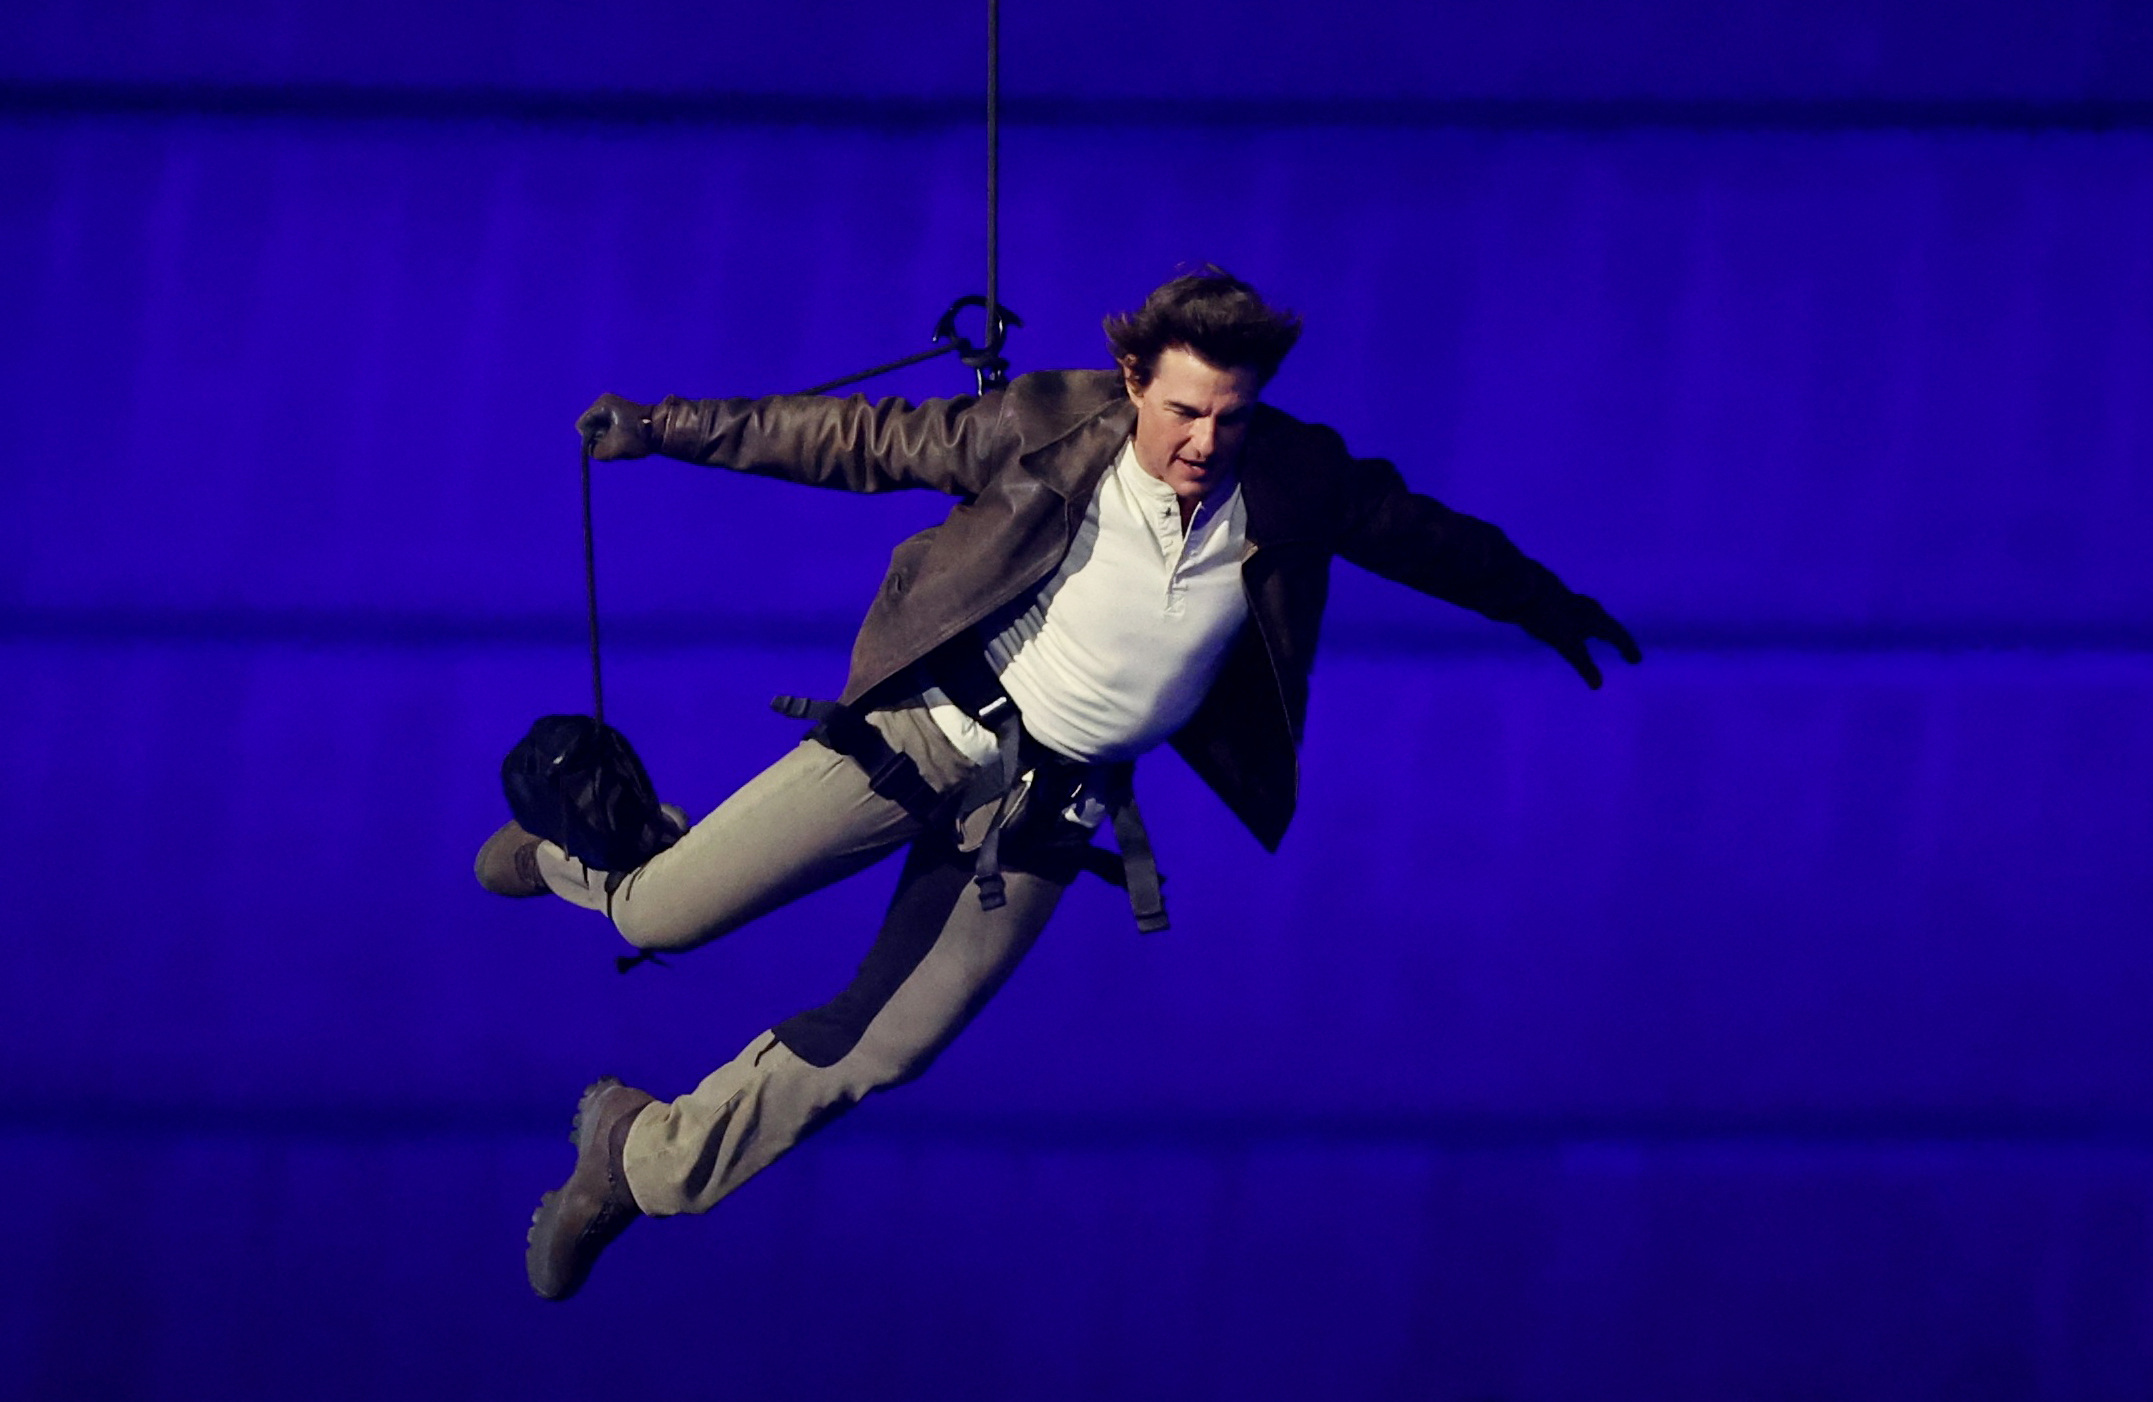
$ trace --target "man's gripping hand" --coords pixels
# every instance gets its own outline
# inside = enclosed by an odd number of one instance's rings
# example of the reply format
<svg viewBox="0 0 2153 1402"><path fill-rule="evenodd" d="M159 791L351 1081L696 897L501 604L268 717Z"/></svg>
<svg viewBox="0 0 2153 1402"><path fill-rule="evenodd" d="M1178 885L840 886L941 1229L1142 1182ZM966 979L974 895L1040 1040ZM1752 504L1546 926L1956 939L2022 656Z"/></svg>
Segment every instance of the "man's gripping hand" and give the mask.
<svg viewBox="0 0 2153 1402"><path fill-rule="evenodd" d="M1634 665L1642 661L1642 652L1628 631L1591 597L1572 593L1523 626L1529 635L1553 647L1593 689L1599 689L1604 678L1586 645L1588 638L1611 643L1625 662Z"/></svg>
<svg viewBox="0 0 2153 1402"><path fill-rule="evenodd" d="M645 457L656 451L659 435L653 424L654 410L614 394L603 394L575 421L578 432L589 446L593 457L602 460L621 460Z"/></svg>

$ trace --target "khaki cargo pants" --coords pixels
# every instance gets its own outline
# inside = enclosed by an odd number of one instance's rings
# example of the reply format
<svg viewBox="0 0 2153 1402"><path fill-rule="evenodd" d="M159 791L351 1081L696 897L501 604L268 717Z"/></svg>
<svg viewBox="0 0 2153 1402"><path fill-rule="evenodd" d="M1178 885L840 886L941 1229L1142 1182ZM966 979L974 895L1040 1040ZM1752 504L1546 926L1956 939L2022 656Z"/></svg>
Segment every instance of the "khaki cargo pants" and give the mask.
<svg viewBox="0 0 2153 1402"><path fill-rule="evenodd" d="M860 764L808 739L730 797L671 847L606 891L608 873L589 869L550 843L540 847L540 870L556 895L608 915L628 942L646 950L682 950L708 942L796 898L862 870L901 846L911 846L885 923L852 983L828 1004L787 1020L759 1036L685 1096L643 1109L623 1149L628 1184L642 1210L655 1216L705 1211L812 1132L871 1093L919 1076L1009 977L1051 916L1092 834L1054 814L1033 814L1013 824L1003 841L1007 904L982 911L955 833L926 832L922 820L872 789ZM961 756L917 704L873 712L867 718L893 748L909 756L938 794L955 796L976 825L1005 787L1000 773L984 773Z"/></svg>

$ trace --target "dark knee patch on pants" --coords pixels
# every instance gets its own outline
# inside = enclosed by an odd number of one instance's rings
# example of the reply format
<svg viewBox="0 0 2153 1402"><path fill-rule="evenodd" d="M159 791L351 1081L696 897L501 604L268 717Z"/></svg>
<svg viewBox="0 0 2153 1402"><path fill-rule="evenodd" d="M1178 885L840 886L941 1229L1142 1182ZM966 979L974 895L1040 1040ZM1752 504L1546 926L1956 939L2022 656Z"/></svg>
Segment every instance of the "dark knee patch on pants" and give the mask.
<svg viewBox="0 0 2153 1402"><path fill-rule="evenodd" d="M972 881L972 861L947 843L922 839L908 852L897 890L874 942L850 985L827 1004L795 1014L772 1029L780 1041L800 1059L817 1068L831 1067L851 1052L872 1022L933 948L958 900L964 897Z"/></svg>
<svg viewBox="0 0 2153 1402"><path fill-rule="evenodd" d="M870 1025L935 946L959 900L971 898L975 858L943 840L919 839L908 852L899 883L874 943L849 986L828 1003L790 1017L772 1029L780 1042L806 1063L822 1069L833 1065L852 1052ZM1004 853L1004 869L1027 872L1065 888L1085 866L1091 833L1068 823L1047 824L1047 832L1019 832Z"/></svg>

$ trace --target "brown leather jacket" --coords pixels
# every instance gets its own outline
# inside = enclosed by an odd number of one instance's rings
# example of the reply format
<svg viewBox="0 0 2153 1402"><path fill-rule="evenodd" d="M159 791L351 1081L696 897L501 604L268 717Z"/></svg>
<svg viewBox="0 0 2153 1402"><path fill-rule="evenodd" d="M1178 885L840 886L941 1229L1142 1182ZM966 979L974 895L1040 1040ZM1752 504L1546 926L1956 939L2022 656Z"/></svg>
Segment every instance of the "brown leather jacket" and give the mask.
<svg viewBox="0 0 2153 1402"><path fill-rule="evenodd" d="M869 697L936 648L1051 576L1070 546L1098 483L1133 429L1135 414L1116 371L1064 371L1025 375L989 395L911 403L801 396L664 402L652 416L658 451L677 459L859 493L927 487L961 498L945 521L900 543L854 646L844 701ZM1500 621L1529 623L1570 596L1557 577L1513 546L1498 528L1409 491L1390 462L1351 456L1337 433L1261 405L1244 441L1239 476L1248 514L1243 579L1252 615L1197 713L1171 743L1267 848L1276 849L1294 813L1308 687L1334 556Z"/></svg>

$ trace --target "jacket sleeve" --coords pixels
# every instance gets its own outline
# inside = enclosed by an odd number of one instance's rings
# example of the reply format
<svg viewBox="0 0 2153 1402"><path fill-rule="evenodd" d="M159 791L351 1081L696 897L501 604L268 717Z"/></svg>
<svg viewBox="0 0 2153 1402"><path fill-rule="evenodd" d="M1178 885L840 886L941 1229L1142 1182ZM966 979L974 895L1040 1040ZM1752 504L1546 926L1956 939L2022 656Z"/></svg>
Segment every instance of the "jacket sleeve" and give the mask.
<svg viewBox="0 0 2153 1402"><path fill-rule="evenodd" d="M1337 471L1344 487L1342 528L1334 546L1341 557L1375 573L1496 620L1532 628L1557 615L1574 595L1551 570L1523 553L1497 526L1449 508L1431 497L1410 491L1395 467L1385 460L1346 458L1341 443Z"/></svg>
<svg viewBox="0 0 2153 1402"><path fill-rule="evenodd" d="M842 400L821 396L789 395L757 399L665 399L653 415L659 453L680 460L835 489L869 493L924 487L956 495L976 495L988 478L1004 440L1003 390L982 397L964 396L913 404L898 398L870 401L858 394Z"/></svg>

